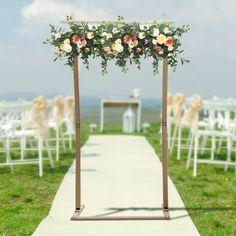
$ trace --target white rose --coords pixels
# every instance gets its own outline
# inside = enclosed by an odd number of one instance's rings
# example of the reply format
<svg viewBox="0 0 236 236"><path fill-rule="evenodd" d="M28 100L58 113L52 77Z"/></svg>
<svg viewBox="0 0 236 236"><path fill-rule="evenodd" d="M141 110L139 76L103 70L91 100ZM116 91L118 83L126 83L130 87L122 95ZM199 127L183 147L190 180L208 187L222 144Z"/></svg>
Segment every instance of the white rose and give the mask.
<svg viewBox="0 0 236 236"><path fill-rule="evenodd" d="M105 42L105 40L103 39L101 39L101 44L104 44Z"/></svg>
<svg viewBox="0 0 236 236"><path fill-rule="evenodd" d="M59 33L55 33L54 35L55 39L57 39L61 38L61 34Z"/></svg>
<svg viewBox="0 0 236 236"><path fill-rule="evenodd" d="M62 50L63 52L64 48L64 44L61 44L60 46L60 50Z"/></svg>
<svg viewBox="0 0 236 236"><path fill-rule="evenodd" d="M115 42L115 44L121 44L121 39L117 39Z"/></svg>
<svg viewBox="0 0 236 236"><path fill-rule="evenodd" d="M158 36L160 32L159 33L159 29L155 28L153 31L153 36L156 37Z"/></svg>
<svg viewBox="0 0 236 236"><path fill-rule="evenodd" d="M140 39L144 39L145 37L145 33L144 32L140 32L138 35L138 36Z"/></svg>
<svg viewBox="0 0 236 236"><path fill-rule="evenodd" d="M167 27L165 27L163 32L166 34L169 34L170 33L170 29Z"/></svg>
<svg viewBox="0 0 236 236"><path fill-rule="evenodd" d="M106 38L107 40L111 38L112 38L112 34L110 33L109 32L106 36Z"/></svg>
<svg viewBox="0 0 236 236"><path fill-rule="evenodd" d="M117 51L119 53L123 52L123 46L120 44L115 44L115 48L114 46L115 51Z"/></svg>
<svg viewBox="0 0 236 236"><path fill-rule="evenodd" d="M109 53L111 50L110 46L107 46L103 47L103 49L104 51Z"/></svg>
<svg viewBox="0 0 236 236"><path fill-rule="evenodd" d="M157 44L157 40L155 39L153 39L152 42L155 46Z"/></svg>
<svg viewBox="0 0 236 236"><path fill-rule="evenodd" d="M107 33L106 32L102 32L102 36L105 37L107 36Z"/></svg>
<svg viewBox="0 0 236 236"><path fill-rule="evenodd" d="M165 43L167 38L166 37L165 35L161 34L157 36L157 43L162 45L163 44Z"/></svg>
<svg viewBox="0 0 236 236"><path fill-rule="evenodd" d="M64 43L64 51L68 53L70 53L72 50L72 46L71 45L66 43L65 45Z"/></svg>
<svg viewBox="0 0 236 236"><path fill-rule="evenodd" d="M66 44L70 44L70 40L69 39L65 39L63 43Z"/></svg>
<svg viewBox="0 0 236 236"><path fill-rule="evenodd" d="M88 32L87 34L87 38L90 39L94 38L94 33L92 32Z"/></svg>
<svg viewBox="0 0 236 236"><path fill-rule="evenodd" d="M113 34L115 34L119 32L117 28L113 28L112 31Z"/></svg>
<svg viewBox="0 0 236 236"><path fill-rule="evenodd" d="M168 51L173 51L174 47L173 49L173 46L169 46L168 49Z"/></svg>

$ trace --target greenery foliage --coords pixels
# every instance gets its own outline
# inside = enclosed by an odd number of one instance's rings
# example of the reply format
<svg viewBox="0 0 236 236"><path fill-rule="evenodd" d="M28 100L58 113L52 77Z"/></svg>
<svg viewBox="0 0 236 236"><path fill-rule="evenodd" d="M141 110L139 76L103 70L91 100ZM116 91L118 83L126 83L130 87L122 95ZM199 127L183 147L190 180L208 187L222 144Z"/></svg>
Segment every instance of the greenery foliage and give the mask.
<svg viewBox="0 0 236 236"><path fill-rule="evenodd" d="M115 62L125 73L128 69L126 64L135 64L140 70L141 64L140 59L149 57L153 60L152 65L154 74L158 73L158 66L161 59L167 58L170 66L175 68L179 61L182 63L189 61L182 57L183 50L181 48L181 44L180 37L190 29L186 24L180 27L175 27L171 24L154 22L150 25L146 26L135 22L131 23L126 23L123 21L123 17L118 17L118 21L115 23L105 22L96 26L91 26L87 23L74 23L71 17L67 17L67 22L69 26L67 30L50 25L51 29L51 37L43 43L51 45L56 56L54 60L66 58L66 65L73 66L75 56L79 56L88 70L89 66L89 58L101 58L102 74L107 73L107 64L109 60L115 60Z"/></svg>

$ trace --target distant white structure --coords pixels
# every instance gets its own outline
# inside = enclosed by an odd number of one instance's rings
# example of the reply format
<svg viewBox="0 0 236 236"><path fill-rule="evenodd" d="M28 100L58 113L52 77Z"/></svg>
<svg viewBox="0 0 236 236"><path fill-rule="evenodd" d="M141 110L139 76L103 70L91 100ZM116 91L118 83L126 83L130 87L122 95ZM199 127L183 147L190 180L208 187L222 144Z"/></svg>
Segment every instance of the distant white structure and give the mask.
<svg viewBox="0 0 236 236"><path fill-rule="evenodd" d="M123 132L128 133L133 133L135 130L135 123L136 117L135 119L135 114L131 108L130 106L123 115Z"/></svg>
<svg viewBox="0 0 236 236"><path fill-rule="evenodd" d="M103 132L104 126L104 117L105 109L108 108L119 108L117 109L124 108L131 108L134 113L135 110L136 114L136 125L135 129L139 132L140 131L141 121L141 98L135 98L119 99L115 98L111 99L106 99L102 98L101 101L100 120L100 132Z"/></svg>
<svg viewBox="0 0 236 236"><path fill-rule="evenodd" d="M147 133L149 131L150 125L148 122L146 122L142 124L142 129L144 133Z"/></svg>
<svg viewBox="0 0 236 236"><path fill-rule="evenodd" d="M92 124L89 125L90 129L90 133L92 133L96 132L97 126L97 125L92 123Z"/></svg>

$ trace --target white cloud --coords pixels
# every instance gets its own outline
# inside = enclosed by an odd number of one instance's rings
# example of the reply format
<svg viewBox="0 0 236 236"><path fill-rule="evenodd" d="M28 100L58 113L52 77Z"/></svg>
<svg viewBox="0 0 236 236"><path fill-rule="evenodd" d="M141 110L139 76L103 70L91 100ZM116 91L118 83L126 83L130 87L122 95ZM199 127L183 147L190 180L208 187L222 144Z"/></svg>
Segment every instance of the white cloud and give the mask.
<svg viewBox="0 0 236 236"><path fill-rule="evenodd" d="M89 8L84 5L70 1L52 0L32 0L32 2L24 6L21 11L22 23L17 30L20 34L27 35L33 35L37 34L37 32L41 33L44 28L50 23L54 23L58 24L61 20L65 20L66 15L72 15L74 19L92 20L97 19L105 19L110 18L108 14L103 10L98 7Z"/></svg>

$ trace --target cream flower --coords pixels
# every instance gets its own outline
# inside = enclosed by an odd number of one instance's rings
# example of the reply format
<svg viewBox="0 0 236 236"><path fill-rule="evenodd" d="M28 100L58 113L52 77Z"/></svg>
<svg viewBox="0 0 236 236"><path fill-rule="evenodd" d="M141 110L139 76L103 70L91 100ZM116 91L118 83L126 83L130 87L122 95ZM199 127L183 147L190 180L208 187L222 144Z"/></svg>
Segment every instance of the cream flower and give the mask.
<svg viewBox="0 0 236 236"><path fill-rule="evenodd" d="M121 39L117 39L115 42L115 44L121 44Z"/></svg>
<svg viewBox="0 0 236 236"><path fill-rule="evenodd" d="M163 32L166 34L169 34L171 32L169 28L167 27L165 27Z"/></svg>
<svg viewBox="0 0 236 236"><path fill-rule="evenodd" d="M94 33L92 32L88 32L87 34L87 38L90 39L94 38Z"/></svg>
<svg viewBox="0 0 236 236"><path fill-rule="evenodd" d="M144 32L140 32L138 35L138 36L140 39L144 39L145 37L145 33Z"/></svg>
<svg viewBox="0 0 236 236"><path fill-rule="evenodd" d="M112 50L118 52L119 53L123 52L124 47L122 46L121 41L120 39L117 39L113 45L112 43Z"/></svg>
<svg viewBox="0 0 236 236"><path fill-rule="evenodd" d="M112 31L113 34L115 34L119 32L117 28L113 28Z"/></svg>
<svg viewBox="0 0 236 236"><path fill-rule="evenodd" d="M70 44L70 40L68 39L66 39L62 42L65 44Z"/></svg>
<svg viewBox="0 0 236 236"><path fill-rule="evenodd" d="M109 32L106 36L106 38L107 40L111 38L112 38L112 34L110 33Z"/></svg>
<svg viewBox="0 0 236 236"><path fill-rule="evenodd" d="M152 42L155 46L157 43L157 39L153 39Z"/></svg>
<svg viewBox="0 0 236 236"><path fill-rule="evenodd" d="M153 32L153 36L156 37L158 36L160 32L159 29L155 28L154 28Z"/></svg>
<svg viewBox="0 0 236 236"><path fill-rule="evenodd" d="M169 46L168 49L168 51L173 51L174 47L173 46Z"/></svg>
<svg viewBox="0 0 236 236"><path fill-rule="evenodd" d="M70 44L66 43L65 45L64 43L64 51L68 53L70 53L72 50L72 46Z"/></svg>
<svg viewBox="0 0 236 236"><path fill-rule="evenodd" d="M166 42L166 36L162 34L161 34L157 36L157 43L162 45L163 44Z"/></svg>
<svg viewBox="0 0 236 236"><path fill-rule="evenodd" d="M60 48L60 50L64 51L64 44L61 44L59 48Z"/></svg>
<svg viewBox="0 0 236 236"><path fill-rule="evenodd" d="M120 44L115 44L115 51L117 51L119 53L123 52L123 46Z"/></svg>
<svg viewBox="0 0 236 236"><path fill-rule="evenodd" d="M55 33L54 35L55 39L57 39L61 38L61 34L59 33Z"/></svg>
<svg viewBox="0 0 236 236"><path fill-rule="evenodd" d="M64 51L68 53L72 51L72 46L70 44L70 40L68 39L66 39L64 40L62 45L60 45L60 48L63 52Z"/></svg>
<svg viewBox="0 0 236 236"><path fill-rule="evenodd" d="M104 46L103 48L104 52L108 52L107 53L111 52L111 50L110 46Z"/></svg>
<svg viewBox="0 0 236 236"><path fill-rule="evenodd" d="M106 38L107 41L109 39L112 38L112 35L113 34L104 32L103 31L102 36Z"/></svg>
<svg viewBox="0 0 236 236"><path fill-rule="evenodd" d="M103 39L101 39L101 44L104 44L105 42L105 40Z"/></svg>

